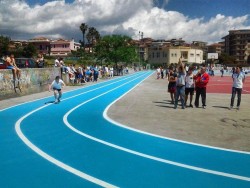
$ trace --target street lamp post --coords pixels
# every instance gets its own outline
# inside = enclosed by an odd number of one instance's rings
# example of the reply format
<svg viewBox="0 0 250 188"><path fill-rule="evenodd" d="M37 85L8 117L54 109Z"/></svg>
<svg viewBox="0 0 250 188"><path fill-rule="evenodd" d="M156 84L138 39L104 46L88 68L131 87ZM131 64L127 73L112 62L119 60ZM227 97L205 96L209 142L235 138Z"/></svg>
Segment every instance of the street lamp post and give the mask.
<svg viewBox="0 0 250 188"><path fill-rule="evenodd" d="M140 48L141 40L143 37L143 32L139 31L139 43L138 47L139 61L139 70L141 70L140 66L141 68L141 53Z"/></svg>

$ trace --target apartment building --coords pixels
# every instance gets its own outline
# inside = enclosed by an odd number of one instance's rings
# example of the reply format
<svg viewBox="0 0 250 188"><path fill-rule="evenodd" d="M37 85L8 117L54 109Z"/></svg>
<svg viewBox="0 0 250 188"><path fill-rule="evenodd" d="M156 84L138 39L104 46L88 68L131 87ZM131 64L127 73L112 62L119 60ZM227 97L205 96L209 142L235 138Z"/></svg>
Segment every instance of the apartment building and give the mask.
<svg viewBox="0 0 250 188"><path fill-rule="evenodd" d="M139 40L135 40L134 43L137 47L138 45L137 53L139 57L140 61L147 61L148 59L148 49L151 45L153 40L152 38L143 38Z"/></svg>
<svg viewBox="0 0 250 188"><path fill-rule="evenodd" d="M45 55L49 54L50 46L50 44L51 40L47 38L43 37L35 37L37 38L30 39L29 38L28 43L32 43L36 48L38 53L43 54L47 54Z"/></svg>
<svg viewBox="0 0 250 188"><path fill-rule="evenodd" d="M76 43L75 44L74 39L70 40L60 39L56 39L58 40L52 40L50 43L51 48L50 55L53 56L67 56L72 53L71 52L71 51L75 51L80 48L80 43Z"/></svg>
<svg viewBox="0 0 250 188"><path fill-rule="evenodd" d="M28 42L33 44L36 48L38 52L39 53L47 55L56 56L67 56L72 52L70 51L75 51L80 48L80 43L75 42L74 39L69 40L61 39L53 40L43 37L39 37L32 39L28 40Z"/></svg>
<svg viewBox="0 0 250 188"><path fill-rule="evenodd" d="M154 41L148 48L148 63L152 64L160 64L164 66L168 66L166 65L170 62L168 62L168 49L170 45L171 44L165 41Z"/></svg>
<svg viewBox="0 0 250 188"><path fill-rule="evenodd" d="M224 47L224 43L213 43L215 44L208 45L208 53L218 53L220 56L222 52L223 54Z"/></svg>
<svg viewBox="0 0 250 188"><path fill-rule="evenodd" d="M158 45L153 45L149 48L149 52L148 61L151 64L160 64L164 66L169 66L170 64L174 64L178 63L179 59L182 58L182 62L185 63L191 64L195 63L198 64L202 64L203 62L203 50L196 48L185 46L172 46L171 44L167 43Z"/></svg>
<svg viewBox="0 0 250 188"><path fill-rule="evenodd" d="M188 47L183 46L179 46L177 47L169 47L168 52L169 52L168 61L169 64L178 63L180 57L182 58L182 62L184 63L193 64L193 63L198 64L202 64L203 62L203 50L202 50L198 48Z"/></svg>
<svg viewBox="0 0 250 188"><path fill-rule="evenodd" d="M226 53L231 56L235 57L237 63L243 63L241 64L247 63L247 62L249 58L249 52L248 45L250 42L250 30L230 30L228 35L223 37L225 45L225 53Z"/></svg>

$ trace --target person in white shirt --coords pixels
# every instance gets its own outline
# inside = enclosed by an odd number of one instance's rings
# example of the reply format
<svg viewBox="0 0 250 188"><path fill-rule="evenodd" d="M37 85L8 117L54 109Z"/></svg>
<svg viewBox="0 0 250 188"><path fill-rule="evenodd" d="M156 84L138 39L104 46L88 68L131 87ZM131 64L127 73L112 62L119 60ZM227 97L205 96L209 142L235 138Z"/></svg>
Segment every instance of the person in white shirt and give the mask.
<svg viewBox="0 0 250 188"><path fill-rule="evenodd" d="M188 95L190 95L190 102L189 107L192 107L193 109L192 101L194 93L194 81L193 77L194 77L192 68L190 67L188 70L187 74L185 78L185 105L187 106Z"/></svg>
<svg viewBox="0 0 250 188"><path fill-rule="evenodd" d="M157 79L159 79L160 78L161 70L159 66L156 70L157 75Z"/></svg>
<svg viewBox="0 0 250 188"><path fill-rule="evenodd" d="M54 66L57 67L61 67L60 62L58 57L57 57L54 62L55 63Z"/></svg>
<svg viewBox="0 0 250 188"><path fill-rule="evenodd" d="M113 67L110 67L110 77L113 77L113 71L114 71Z"/></svg>
<svg viewBox="0 0 250 188"><path fill-rule="evenodd" d="M54 104L55 102L55 104L59 103L62 96L62 89L65 85L66 86L64 82L63 83L63 79L62 81L59 76L56 76L55 80L53 81L49 87L49 93L53 88L55 100Z"/></svg>
<svg viewBox="0 0 250 188"><path fill-rule="evenodd" d="M175 100L174 109L176 109L178 104L178 100L180 96L180 98L182 107L182 109L185 109L185 81L186 73L183 63L180 62L179 65L178 70L176 83L176 87Z"/></svg>
<svg viewBox="0 0 250 188"><path fill-rule="evenodd" d="M236 69L234 73L232 75L233 82L232 91L231 100L230 109L232 109L234 105L234 100L237 93L237 108L239 111L241 100L241 96L242 92L243 84L245 80L245 74L242 72L240 67L236 67Z"/></svg>

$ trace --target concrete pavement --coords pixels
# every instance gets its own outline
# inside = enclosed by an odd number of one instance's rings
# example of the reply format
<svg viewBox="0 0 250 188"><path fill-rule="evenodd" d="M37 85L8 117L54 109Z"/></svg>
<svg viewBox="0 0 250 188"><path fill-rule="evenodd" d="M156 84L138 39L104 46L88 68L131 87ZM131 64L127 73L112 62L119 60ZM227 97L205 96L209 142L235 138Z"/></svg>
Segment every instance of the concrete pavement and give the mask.
<svg viewBox="0 0 250 188"><path fill-rule="evenodd" d="M207 94L207 108L187 108L183 110L180 105L177 109L172 108L175 107L170 102L170 96L167 92L167 80L163 79L157 80L155 75L153 75L113 105L111 107L108 112L108 116L118 122L133 128L154 134L195 143L236 150L250 151L250 95L242 95L242 100L241 107L239 111L235 109L229 110L231 94Z"/></svg>

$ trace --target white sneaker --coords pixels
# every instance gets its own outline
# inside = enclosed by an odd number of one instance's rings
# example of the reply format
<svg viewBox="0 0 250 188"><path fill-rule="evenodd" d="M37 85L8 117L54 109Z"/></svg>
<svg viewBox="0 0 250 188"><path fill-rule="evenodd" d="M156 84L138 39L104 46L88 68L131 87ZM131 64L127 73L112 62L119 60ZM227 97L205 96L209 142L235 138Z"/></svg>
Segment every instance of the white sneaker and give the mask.
<svg viewBox="0 0 250 188"><path fill-rule="evenodd" d="M54 102L54 104L57 104L58 103L58 99L57 98Z"/></svg>

